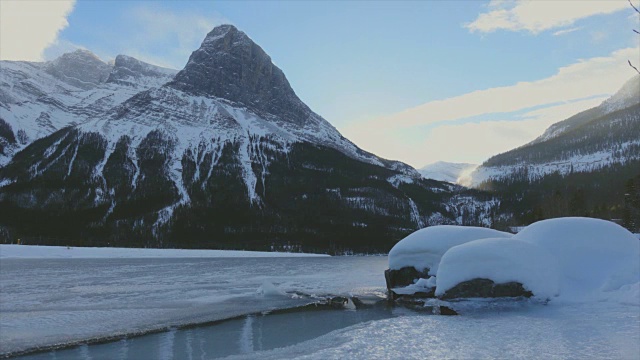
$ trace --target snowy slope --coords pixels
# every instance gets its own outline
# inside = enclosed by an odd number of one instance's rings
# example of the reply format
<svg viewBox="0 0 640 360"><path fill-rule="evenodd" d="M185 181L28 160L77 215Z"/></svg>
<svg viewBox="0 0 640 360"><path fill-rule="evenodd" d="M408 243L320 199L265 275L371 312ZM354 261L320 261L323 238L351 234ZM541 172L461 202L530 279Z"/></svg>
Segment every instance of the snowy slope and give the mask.
<svg viewBox="0 0 640 360"><path fill-rule="evenodd" d="M640 80L640 75L632 78L615 94L597 107L585 111L549 127L544 134L530 143L518 148L491 158L469 174L460 178L458 182L463 185L476 187L485 181L507 179L517 176L525 176L532 181L554 173L565 175L574 172L590 173L614 165L623 165L640 159Z"/></svg>
<svg viewBox="0 0 640 360"><path fill-rule="evenodd" d="M458 183L458 179L473 171L478 165L476 164L458 163L454 163L439 161L418 169L418 172L425 178L454 183Z"/></svg>

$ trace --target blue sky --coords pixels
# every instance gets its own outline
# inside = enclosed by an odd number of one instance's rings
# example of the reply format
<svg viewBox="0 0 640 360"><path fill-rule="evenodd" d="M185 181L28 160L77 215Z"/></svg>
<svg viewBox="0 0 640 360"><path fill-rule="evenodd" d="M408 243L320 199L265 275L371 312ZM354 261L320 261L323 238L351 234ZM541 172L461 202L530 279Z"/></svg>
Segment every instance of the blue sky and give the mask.
<svg viewBox="0 0 640 360"><path fill-rule="evenodd" d="M626 64L626 58L637 58L638 38L630 30L638 27L638 20L626 0L540 2L533 4L515 0L471 1L396 1L333 1L74 1L61 15L68 24L57 28L57 36L41 49L40 57L49 59L76 47L87 48L106 60L122 53L164 66L180 69L211 28L222 23L232 23L245 32L265 50L285 73L297 93L307 104L360 146L381 156L403 160L417 167L436 160L481 162L491 155L528 142L563 116L594 106L621 86L633 73Z"/></svg>

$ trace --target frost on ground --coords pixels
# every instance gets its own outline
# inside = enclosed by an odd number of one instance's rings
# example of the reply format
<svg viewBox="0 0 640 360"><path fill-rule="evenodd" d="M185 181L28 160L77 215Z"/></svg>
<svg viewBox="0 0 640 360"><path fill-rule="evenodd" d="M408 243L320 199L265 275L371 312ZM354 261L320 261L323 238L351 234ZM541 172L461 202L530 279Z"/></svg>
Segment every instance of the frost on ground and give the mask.
<svg viewBox="0 0 640 360"><path fill-rule="evenodd" d="M80 247L44 246L12 245L6 245L0 244L0 258L111 258L220 258L253 257L323 257L329 255L304 253L271 252L224 250L198 250L176 249L153 249L131 248L102 248Z"/></svg>
<svg viewBox="0 0 640 360"><path fill-rule="evenodd" d="M496 239L480 239L483 234L474 230L475 239L471 236L462 241L459 235L465 229L453 226L428 228L418 231L398 243L389 254L389 267L394 270L404 266L412 266L417 269L431 267L430 275L435 275L435 279L422 280L401 290L393 290L399 294L412 293L436 286L435 295L441 295L459 283L476 279L489 279L497 284L516 282L542 300L551 299L555 301L582 302L611 300L640 306L640 243L635 236L617 224L603 220L587 218L557 218L538 222L530 225L513 237L504 236ZM457 244L451 240L456 238Z"/></svg>

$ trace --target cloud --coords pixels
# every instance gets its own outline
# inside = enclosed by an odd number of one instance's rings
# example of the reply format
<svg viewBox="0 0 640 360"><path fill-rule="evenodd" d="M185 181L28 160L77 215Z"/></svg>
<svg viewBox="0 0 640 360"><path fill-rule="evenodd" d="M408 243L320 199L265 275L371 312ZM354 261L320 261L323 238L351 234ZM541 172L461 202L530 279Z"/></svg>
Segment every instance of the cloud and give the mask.
<svg viewBox="0 0 640 360"><path fill-rule="evenodd" d="M627 59L637 57L640 48L626 48L615 51L608 56L581 60L561 68L552 76L532 82L521 82L510 86L485 89L450 98L428 102L420 106L387 116L367 121L349 124L340 128L341 132L361 147L386 158L401 160L418 167L438 160L458 162L482 162L491 156L524 144L538 136L550 125L596 105L618 90L633 74L627 63Z"/></svg>
<svg viewBox="0 0 640 360"><path fill-rule="evenodd" d="M630 76L627 60L636 58L640 48L625 48L613 52L609 56L580 60L570 65L560 68L554 76L531 82L522 82L509 86L486 89L477 91L446 99L433 101L424 104L377 120L377 122L384 122L402 126L412 126L430 124L467 118L484 114L499 113L506 113L538 106L587 98L597 95L614 93Z"/></svg>
<svg viewBox="0 0 640 360"><path fill-rule="evenodd" d="M493 120L456 124L447 123L425 130L419 128L399 129L380 127L366 127L366 132L356 127L348 127L342 130L346 136L364 148L386 158L399 159L415 167L419 167L438 161L462 162L479 164L492 156L515 148L533 140L542 134L550 125L566 119L575 114L598 105L608 97L601 96L592 98L565 103L521 113L514 113L506 116L507 120Z"/></svg>
<svg viewBox="0 0 640 360"><path fill-rule="evenodd" d="M120 47L127 54L158 65L178 69L182 68L187 61L190 54L199 47L206 34L216 26L225 23L230 23L228 20L217 14L206 14L189 11L178 11L166 9L156 6L143 5L135 8L126 15L127 19L136 24L131 36L122 40L123 42ZM155 55L161 53L162 57Z"/></svg>
<svg viewBox="0 0 640 360"><path fill-rule="evenodd" d="M421 153L427 155L425 159L419 159L424 163L448 158L452 160L459 159L466 162L475 163L480 163L494 155L505 152L532 141L543 133L550 125L566 119L575 114L600 104L606 97L595 98L559 105L533 111L511 120L489 121L482 122L440 126L431 131L425 138L422 144ZM446 149L446 154L442 154L438 149Z"/></svg>
<svg viewBox="0 0 640 360"><path fill-rule="evenodd" d="M68 26L67 18L75 6L75 0L60 0L56 1L42 0L1 0L0 5L0 60L16 60L39 61L43 59L43 50L54 43L58 37L59 32Z"/></svg>
<svg viewBox="0 0 640 360"><path fill-rule="evenodd" d="M557 31L552 34L554 36L559 36L571 33L582 29L582 27L575 27L573 28L565 29Z"/></svg>
<svg viewBox="0 0 640 360"><path fill-rule="evenodd" d="M517 31L526 31L536 34L547 30L570 26L581 19L596 15L607 14L630 8L626 0L577 1L573 0L537 1L516 0L518 1L491 1L488 6L488 11L478 15L477 19L464 26L472 32L490 33L498 30Z"/></svg>

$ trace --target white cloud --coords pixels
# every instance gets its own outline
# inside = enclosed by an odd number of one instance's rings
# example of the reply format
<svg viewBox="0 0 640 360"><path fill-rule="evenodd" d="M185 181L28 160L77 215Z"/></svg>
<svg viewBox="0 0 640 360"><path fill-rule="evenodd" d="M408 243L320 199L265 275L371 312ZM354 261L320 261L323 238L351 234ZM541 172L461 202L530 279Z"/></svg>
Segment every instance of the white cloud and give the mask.
<svg viewBox="0 0 640 360"><path fill-rule="evenodd" d="M608 56L582 60L559 69L554 76L531 82L522 82L509 86L481 90L446 99L428 102L422 105L399 113L365 122L352 123L340 128L344 135L363 148L385 158L398 159L418 167L433 161L480 162L495 154L520 146L540 135L550 125L596 105L618 90L633 74L627 63L627 59L637 58L639 48L628 48L614 51ZM481 122L477 119L460 124L464 119L479 117L493 120ZM498 118L510 120L495 120L499 116L491 114L502 114ZM537 108L524 114L522 112L533 108Z"/></svg>
<svg viewBox="0 0 640 360"><path fill-rule="evenodd" d="M568 34L582 29L582 27L573 27L575 28L570 28L557 31L552 34L554 36L559 36Z"/></svg>
<svg viewBox="0 0 640 360"><path fill-rule="evenodd" d="M585 1L565 0L543 1L517 0L519 1L493 1L488 5L489 11L479 14L476 20L465 26L472 32L479 32L486 33L498 30L519 31L527 31L535 34L552 29L570 26L578 20L596 15L613 13L625 9L629 9L629 3L625 0L595 0Z"/></svg>
<svg viewBox="0 0 640 360"><path fill-rule="evenodd" d="M75 4L75 0L60 0L56 1L44 0L1 0L0 5L0 60L18 60L41 61L44 49L55 42L60 31L68 26L67 17L71 12Z"/></svg>
<svg viewBox="0 0 640 360"><path fill-rule="evenodd" d="M581 60L573 64L560 68L554 76L531 82L521 82L510 86L485 89L446 99L433 101L378 120L376 122L384 122L402 126L412 126L454 120L491 113L506 113L537 106L586 98L601 94L614 93L630 76L627 60L637 58L640 49L636 48L619 49L608 56Z"/></svg>
<svg viewBox="0 0 640 360"><path fill-rule="evenodd" d="M426 163L444 159L476 163L480 163L494 155L505 152L527 143L538 137L552 124L564 120L577 113L596 106L602 102L606 97L600 97L546 108L530 112L522 116L525 120L513 121L516 120L489 121L456 125L446 125L438 127L429 133L422 144L420 153L427 156L423 159L416 158L416 162ZM445 154L441 149L446 149Z"/></svg>
<svg viewBox="0 0 640 360"><path fill-rule="evenodd" d="M415 167L419 167L438 161L480 163L492 156L515 148L531 141L542 134L550 125L566 119L575 114L600 104L607 96L603 96L556 105L531 111L507 120L492 120L475 123L453 124L444 124L429 130L421 130L417 128L402 129L382 127L366 127L365 130L353 126L341 129L347 137L366 149L386 158L399 159Z"/></svg>

